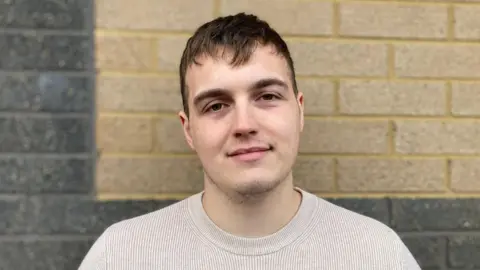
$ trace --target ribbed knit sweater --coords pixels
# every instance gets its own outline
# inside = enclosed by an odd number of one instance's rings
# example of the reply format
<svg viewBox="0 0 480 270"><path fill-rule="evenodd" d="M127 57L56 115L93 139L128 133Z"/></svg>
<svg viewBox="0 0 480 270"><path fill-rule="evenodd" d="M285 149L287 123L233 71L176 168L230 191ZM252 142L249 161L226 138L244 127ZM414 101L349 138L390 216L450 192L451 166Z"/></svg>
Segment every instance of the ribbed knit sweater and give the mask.
<svg viewBox="0 0 480 270"><path fill-rule="evenodd" d="M349 270L419 270L419 265L397 234L381 222L340 207L303 190L299 189L303 196L299 209L293 219L279 231L269 236L258 238L245 238L232 235L218 228L208 217L202 206L202 192L162 209L116 223L107 228L90 249L78 270L145 270L218 269L299 270L308 269Z"/></svg>

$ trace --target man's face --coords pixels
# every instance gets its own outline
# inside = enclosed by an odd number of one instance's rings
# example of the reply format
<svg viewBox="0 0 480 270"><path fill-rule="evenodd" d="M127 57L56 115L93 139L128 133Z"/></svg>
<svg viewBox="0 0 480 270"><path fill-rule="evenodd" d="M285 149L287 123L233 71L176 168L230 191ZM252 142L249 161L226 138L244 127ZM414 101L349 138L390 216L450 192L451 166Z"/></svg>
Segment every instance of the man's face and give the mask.
<svg viewBox="0 0 480 270"><path fill-rule="evenodd" d="M252 195L270 191L289 177L297 155L300 133L303 128L303 97L302 92L295 96L287 63L281 55L276 54L273 48L269 46L263 47L259 46L247 63L238 67L232 67L226 60L207 57L198 59L201 65L191 65L187 71L186 82L188 89L188 101L190 108L190 114L188 118L180 112L187 141L201 161L208 181L224 192L245 195Z"/></svg>

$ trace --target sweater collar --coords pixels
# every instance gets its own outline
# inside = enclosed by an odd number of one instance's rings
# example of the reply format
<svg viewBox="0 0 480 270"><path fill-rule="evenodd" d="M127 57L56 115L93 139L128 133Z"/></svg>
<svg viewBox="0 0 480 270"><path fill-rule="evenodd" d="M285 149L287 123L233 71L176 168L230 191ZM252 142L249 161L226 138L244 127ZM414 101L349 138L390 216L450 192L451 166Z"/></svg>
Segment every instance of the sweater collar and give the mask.
<svg viewBox="0 0 480 270"><path fill-rule="evenodd" d="M204 237L216 246L223 249L236 254L252 256L266 254L278 251L296 240L310 229L313 220L318 209L318 198L313 194L307 192L299 188L295 189L302 194L302 200L296 213L289 223L278 231L268 236L256 238L249 238L232 235L218 227L207 215L203 207L202 200L203 192L195 194L188 199L188 207L191 219L196 230Z"/></svg>

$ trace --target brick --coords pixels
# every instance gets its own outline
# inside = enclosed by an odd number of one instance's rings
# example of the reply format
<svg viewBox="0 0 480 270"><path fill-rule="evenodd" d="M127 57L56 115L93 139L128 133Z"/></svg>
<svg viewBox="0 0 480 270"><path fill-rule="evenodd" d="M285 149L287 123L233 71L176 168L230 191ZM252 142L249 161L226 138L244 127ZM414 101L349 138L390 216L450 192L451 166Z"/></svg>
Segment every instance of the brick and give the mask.
<svg viewBox="0 0 480 270"><path fill-rule="evenodd" d="M397 44L395 47L395 71L397 76L404 77L421 77L440 78L444 77L457 78L480 78L480 46L474 45L455 45L433 44Z"/></svg>
<svg viewBox="0 0 480 270"><path fill-rule="evenodd" d="M44 192L53 193L65 192L72 193L89 193L92 189L92 182L91 178L92 162L87 159L38 158L22 158L6 158L0 159L0 192L15 193L29 193L31 194Z"/></svg>
<svg viewBox="0 0 480 270"><path fill-rule="evenodd" d="M155 151L159 152L194 153L187 143L183 132L183 128L180 119L177 117L162 117L155 120L155 139L156 143L155 147Z"/></svg>
<svg viewBox="0 0 480 270"><path fill-rule="evenodd" d="M478 257L478 253L480 249L480 236L453 236L449 237L448 246L448 261L449 265L456 268L461 267L465 269L472 269L480 267L480 258Z"/></svg>
<svg viewBox="0 0 480 270"><path fill-rule="evenodd" d="M21 1L4 1L0 2L0 26L10 28L45 29L69 29L78 30L86 28L86 18L91 11L89 8L91 1L80 0L60 2L50 1L25 0Z"/></svg>
<svg viewBox="0 0 480 270"><path fill-rule="evenodd" d="M165 78L143 77L138 77L123 75L119 77L98 76L97 80L97 107L99 111L113 111L136 112L177 112L183 110L178 78L169 77Z"/></svg>
<svg viewBox="0 0 480 270"><path fill-rule="evenodd" d="M406 115L444 115L446 106L446 91L444 83L430 82L401 82L379 81L364 81L350 80L340 82L339 94L340 100L340 112L347 114L368 114L377 115L381 114Z"/></svg>
<svg viewBox="0 0 480 270"><path fill-rule="evenodd" d="M401 38L446 38L447 34L447 5L425 5L398 3L367 3L349 2L341 3L339 8L340 16L340 34L348 36L378 37Z"/></svg>
<svg viewBox="0 0 480 270"><path fill-rule="evenodd" d="M480 191L480 184L479 180L480 176L480 159L453 159L451 162L451 186L452 190L459 192L473 192Z"/></svg>
<svg viewBox="0 0 480 270"><path fill-rule="evenodd" d="M154 39L149 37L137 37L115 36L110 36L96 35L96 68L103 70L122 70L131 71L133 70L142 71L154 70Z"/></svg>
<svg viewBox="0 0 480 270"><path fill-rule="evenodd" d="M128 8L131 4L131 0L117 0L113 1L105 0L95 0L96 18L96 27L101 28L133 29L136 30L194 30L202 24L213 18L213 0L204 0L200 6L196 0L183 0L172 2L168 0L136 0L134 8Z"/></svg>
<svg viewBox="0 0 480 270"><path fill-rule="evenodd" d="M299 150L302 153L386 153L388 150L388 123L385 121L367 121L345 120L326 120L306 119L304 128L301 139Z"/></svg>
<svg viewBox="0 0 480 270"><path fill-rule="evenodd" d="M25 171L25 162L23 160L11 158L0 159L0 193L26 193L28 190L28 183L27 177Z"/></svg>
<svg viewBox="0 0 480 270"><path fill-rule="evenodd" d="M93 90L91 84L91 79L87 77L71 77L60 74L54 74L44 73L40 75L31 76L23 74L18 74L0 75L0 111L50 112L90 112L92 108Z"/></svg>
<svg viewBox="0 0 480 270"><path fill-rule="evenodd" d="M334 102L334 84L329 81L325 81L314 79L297 79L297 86L300 92L303 92L304 96L304 113L307 115L328 115L333 114L335 109Z"/></svg>
<svg viewBox="0 0 480 270"><path fill-rule="evenodd" d="M0 241L0 269L10 269L25 270L32 269L31 260L26 258L28 258L28 254L26 250L26 245L22 241L18 241L12 240L14 241Z"/></svg>
<svg viewBox="0 0 480 270"><path fill-rule="evenodd" d="M56 118L37 118L15 117L0 117L0 152L25 153L83 153L91 151L91 120L87 118L72 117Z"/></svg>
<svg viewBox="0 0 480 270"><path fill-rule="evenodd" d="M392 227L399 231L415 231L442 230L446 231L451 230L474 231L480 229L480 210L478 207L479 199L451 199L441 198L431 199L413 198L411 199L392 199Z"/></svg>
<svg viewBox="0 0 480 270"><path fill-rule="evenodd" d="M363 192L367 191L374 192L395 192L399 191L410 192L414 192L423 191L428 192L445 191L445 161L438 159L433 160L403 159L388 159L366 158L340 158L338 161L338 183L340 191L351 192Z"/></svg>
<svg viewBox="0 0 480 270"><path fill-rule="evenodd" d="M26 34L16 34L4 33L0 35L0 69L14 71L38 70L42 71L49 70L56 71L60 70L69 71L78 71L91 70L92 64L90 38L83 36L74 36L44 35L36 33Z"/></svg>
<svg viewBox="0 0 480 270"><path fill-rule="evenodd" d="M128 158L104 157L99 160L97 168L96 186L99 193L148 193L148 194L169 192L176 193L193 193L202 190L203 186L203 169L199 160L195 157L175 157L169 158L165 157L151 158Z"/></svg>
<svg viewBox="0 0 480 270"><path fill-rule="evenodd" d="M456 115L465 116L480 116L480 107L477 105L480 104L480 94L479 96L480 88L480 83L460 82L452 82L452 113Z"/></svg>
<svg viewBox="0 0 480 270"><path fill-rule="evenodd" d="M186 43L188 39L188 36L165 36L158 39L158 49L157 47L158 55L158 67L161 71L178 72L180 62L183 51L185 49Z"/></svg>
<svg viewBox="0 0 480 270"><path fill-rule="evenodd" d="M223 0L221 3L221 11L222 15L226 15L235 14L239 12L253 13L265 20L280 33L287 34L328 35L332 33L333 25L333 7L332 3L328 2L300 1L290 1L276 0L267 2L260 0L247 1Z"/></svg>
<svg viewBox="0 0 480 270"><path fill-rule="evenodd" d="M0 241L0 269L8 269L25 270L29 269L44 270L52 270L77 269L85 255L93 244L95 237L85 237L81 239L77 239L73 240L66 237L46 240L34 240L34 239L14 241ZM10 248L13 250L7 251L5 250Z"/></svg>
<svg viewBox="0 0 480 270"><path fill-rule="evenodd" d="M446 237L436 236L408 236L406 237L402 237L402 240L418 262L422 269L441 269L444 264L446 254L445 253L445 249L447 241Z"/></svg>
<svg viewBox="0 0 480 270"><path fill-rule="evenodd" d="M293 177L295 185L308 191L313 192L325 192L334 190L334 181L333 168L334 164L332 158L315 157L299 156L296 161L293 168Z"/></svg>
<svg viewBox="0 0 480 270"><path fill-rule="evenodd" d="M103 116L101 115L97 122L97 144L100 149L105 152L151 152L153 145L153 140L152 136L153 132L152 120L150 117L116 116Z"/></svg>
<svg viewBox="0 0 480 270"><path fill-rule="evenodd" d="M172 203L171 201L163 201L141 200L137 201L127 200L110 201L104 202L95 200L89 196L55 195L32 196L29 201L29 233L45 235L54 234L69 234L73 235L98 234L102 233L106 228L114 223L130 218L148 213L163 207Z"/></svg>
<svg viewBox="0 0 480 270"><path fill-rule="evenodd" d="M359 198L328 198L327 200L332 203L341 207L360 214L370 217L379 221L387 225L388 227L390 218L389 207L386 199L381 199Z"/></svg>
<svg viewBox="0 0 480 270"><path fill-rule="evenodd" d="M10 235L22 233L26 232L28 222L27 217L27 202L25 196L8 196L2 195L0 198L0 234L6 235Z"/></svg>
<svg viewBox="0 0 480 270"><path fill-rule="evenodd" d="M396 135L396 150L401 153L408 154L417 154L421 153L432 154L474 154L480 152L480 142L477 138L480 133L480 121L468 121L446 122L435 120L423 120L421 121L396 121L397 130Z"/></svg>
<svg viewBox="0 0 480 270"><path fill-rule="evenodd" d="M296 71L298 75L346 76L387 76L387 49L386 45L380 44L355 43L337 42L326 42L291 40L287 40L292 57L296 64Z"/></svg>
<svg viewBox="0 0 480 270"><path fill-rule="evenodd" d="M459 39L475 39L475 40L480 38L480 31L479 27L480 23L480 19L478 15L480 11L480 8L476 6L454 6L454 16L455 20L454 29L455 37Z"/></svg>

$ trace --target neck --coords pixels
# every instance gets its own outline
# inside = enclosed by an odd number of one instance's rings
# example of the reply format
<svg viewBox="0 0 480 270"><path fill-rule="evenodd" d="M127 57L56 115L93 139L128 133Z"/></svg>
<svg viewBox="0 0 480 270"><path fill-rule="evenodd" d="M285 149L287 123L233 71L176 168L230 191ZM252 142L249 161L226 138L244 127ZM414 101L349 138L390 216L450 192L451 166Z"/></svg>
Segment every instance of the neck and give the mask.
<svg viewBox="0 0 480 270"><path fill-rule="evenodd" d="M214 185L206 184L203 197L203 206L208 216L218 227L227 232L234 235L246 237L260 237L272 234L276 232L286 225L295 215L300 205L302 199L300 192L294 189L291 173L290 176L274 189L261 195L253 197L232 198L219 189Z"/></svg>

